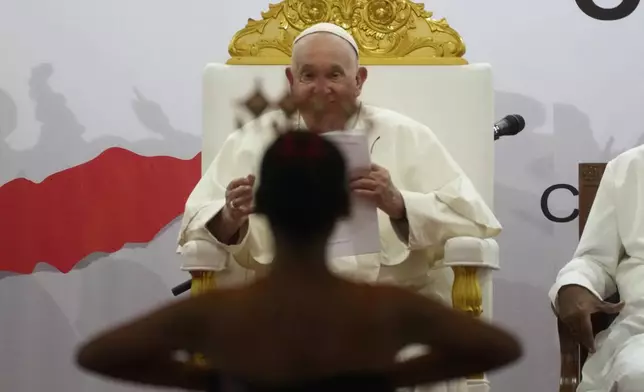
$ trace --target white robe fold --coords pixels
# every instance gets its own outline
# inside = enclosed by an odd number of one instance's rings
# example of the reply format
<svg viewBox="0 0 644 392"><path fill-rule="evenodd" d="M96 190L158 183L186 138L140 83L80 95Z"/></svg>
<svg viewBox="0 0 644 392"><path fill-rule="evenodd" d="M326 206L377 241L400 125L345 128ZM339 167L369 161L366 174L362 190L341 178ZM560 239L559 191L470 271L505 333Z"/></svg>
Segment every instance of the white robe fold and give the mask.
<svg viewBox="0 0 644 392"><path fill-rule="evenodd" d="M607 298L618 291L626 306L612 325L596 337L596 353L590 355L583 369L582 380L578 391L583 392L627 392L644 390L644 145L624 153L608 163L599 187L581 238L572 260L563 267L549 293L551 302L555 305L558 291L564 286L573 284L585 287L601 300Z"/></svg>
<svg viewBox="0 0 644 392"><path fill-rule="evenodd" d="M451 296L450 276L443 267L434 269L436 261L442 259L444 243L450 238L458 236L470 236L484 238L496 236L502 227L469 180L428 127L392 111L365 105L355 122L354 131L364 131L368 122L372 126L368 134L372 162L384 167L389 171L393 182L401 191L404 199L409 227L409 238L403 238L387 215L378 210L380 236L382 248L379 254L337 258L330 261L330 268L344 277L361 281L391 283L437 297L449 303ZM270 264L273 258L273 244L268 224L264 218L252 214L249 219L249 230L237 245L226 245L219 242L206 230L206 224L223 208L226 186L231 180L253 174L257 175L263 153L275 136L271 129L273 122L284 123L283 115L277 111L264 115L229 136L211 165L189 197L179 235L179 252L192 255L184 258L183 270L205 270L220 271L223 280L230 269L250 271L258 270ZM415 390L460 392L467 390L462 379L453 382ZM233 285L253 276L247 274L240 279L238 273ZM199 247L207 250L200 253Z"/></svg>

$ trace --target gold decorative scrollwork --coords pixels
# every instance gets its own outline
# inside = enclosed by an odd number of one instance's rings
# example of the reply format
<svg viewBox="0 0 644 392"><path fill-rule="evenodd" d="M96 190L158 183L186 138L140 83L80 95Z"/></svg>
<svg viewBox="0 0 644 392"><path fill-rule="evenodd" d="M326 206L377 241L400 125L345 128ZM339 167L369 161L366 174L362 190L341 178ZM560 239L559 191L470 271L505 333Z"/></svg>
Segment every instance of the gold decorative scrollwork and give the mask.
<svg viewBox="0 0 644 392"><path fill-rule="evenodd" d="M269 4L269 10L261 14L262 20L249 19L246 26L235 34L229 45L229 64L289 64L293 40L303 30L317 23L324 22L334 23L351 33L359 46L361 63L366 65L385 64L415 65L428 64L455 65L467 64L466 60L462 57L465 53L465 46L461 37L444 19L434 20L430 11L425 10L424 5L407 0L284 0L276 4Z"/></svg>

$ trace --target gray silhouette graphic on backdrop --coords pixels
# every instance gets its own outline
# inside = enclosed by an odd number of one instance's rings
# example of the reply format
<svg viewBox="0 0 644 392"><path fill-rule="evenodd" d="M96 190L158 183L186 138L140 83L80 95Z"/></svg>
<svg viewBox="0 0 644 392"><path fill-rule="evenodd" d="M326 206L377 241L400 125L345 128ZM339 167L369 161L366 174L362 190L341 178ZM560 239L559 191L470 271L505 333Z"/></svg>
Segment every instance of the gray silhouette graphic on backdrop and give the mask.
<svg viewBox="0 0 644 392"><path fill-rule="evenodd" d="M176 253L176 237L178 233L180 225L177 227L177 222L181 222L182 217L180 216L170 222L157 233L152 241L145 243L127 243L120 249L135 250L144 250L149 249L151 244L156 244L159 238L169 235L172 239L172 246L170 250L167 254L162 254L156 256L161 257L165 260L170 259L176 259L177 266L180 265L180 257ZM75 270L87 268L95 262L97 262L111 255L110 253L100 252L95 252L78 262L74 267ZM1 274L0 279L2 279Z"/></svg>
<svg viewBox="0 0 644 392"><path fill-rule="evenodd" d="M14 392L29 392L37 390L115 392L133 392L141 390L140 386L116 383L82 373L75 365L72 360L78 343L106 327L115 325L146 312L150 309L172 299L170 287L186 279L185 273L179 270L179 261L174 253L176 235L181 219L176 219L145 248L121 250L115 254L98 257L94 255L96 263L75 267L70 274L62 274L50 265L42 263L38 264L33 275L15 275L0 272L0 279L12 275L12 279L0 280L0 313L12 315L0 323L5 339L0 338L0 351L6 354L0 357L0 378L2 385ZM70 296L75 296L80 299L70 301L79 314L72 321L61 308L70 302L64 299ZM78 274L79 286L70 285L69 280L72 274ZM30 377L25 377L25 369L34 368ZM54 289L54 294L64 292L63 296L50 294L47 289ZM55 297L63 301L57 304ZM29 332L25 334L25 327L29 328Z"/></svg>
<svg viewBox="0 0 644 392"><path fill-rule="evenodd" d="M4 141L17 127L17 107L15 102L9 94L0 88L0 184L5 183L1 180L6 176L2 173L17 173L17 167L16 163L13 159L13 151ZM16 168L12 167L16 165Z"/></svg>
<svg viewBox="0 0 644 392"><path fill-rule="evenodd" d="M91 142L85 141L82 136L86 128L80 124L74 114L67 106L65 97L51 88L49 81L54 71L50 64L42 64L33 68L29 84L29 93L35 104L37 120L42 124L40 137L37 143L32 149L25 151L15 151L5 141L6 137L17 128L17 111L15 101L5 92L0 89L0 186L17 177L26 177L33 181L40 181L55 172L90 160L106 149L115 146L120 146L143 155L165 155L188 159L200 151L200 138L179 131L171 125L168 117L159 105L145 97L138 89L134 88L131 106L141 124L162 137L162 139L149 139L127 144L124 139L112 136L101 137ZM99 258L105 254L89 255L81 264L81 267ZM0 271L0 279L12 275ZM145 244L131 244L130 247L145 247Z"/></svg>
<svg viewBox="0 0 644 392"><path fill-rule="evenodd" d="M56 172L85 162L95 157L107 148L119 146L142 155L166 155L186 159L191 158L200 151L200 138L175 129L159 104L149 99L135 87L131 106L137 118L143 126L162 137L157 139L151 138L133 142L114 136L104 136L92 141L83 140L85 129L68 106L64 95L53 90L48 82L55 71L51 64L46 63L33 67L29 84L29 96L35 102L35 118L42 124L40 136L36 145L31 149L24 151L15 151L5 141L8 134L16 128L16 105L6 93L0 94L0 113L8 120L0 120L0 148L2 168L0 172L0 186L20 175L37 182Z"/></svg>
<svg viewBox="0 0 644 392"><path fill-rule="evenodd" d="M175 241L179 223L175 218L149 244L131 244L113 255L97 254L91 255L69 274L62 274L49 265L41 263L36 266L33 275L19 275L0 271L0 313L13 315L0 323L5 339L0 338L0 349L3 353L0 374L4 386L15 392L27 392L36 390L133 392L141 389L135 386L119 385L83 374L73 365L72 356L78 341L105 325L117 323L137 312L171 298L170 287L186 278L179 268L180 263L175 252ZM30 84L30 97L34 100L37 120L42 123L40 139L33 149L26 151L15 151L4 140L17 128L17 109L14 101L5 91L0 91L0 186L21 174L37 182L52 173L89 160L106 148L119 145L144 155L167 155L191 158L199 151L200 139L174 129L160 106L135 89L133 95L132 108L142 125L162 136L161 140L146 140L126 145L124 140L109 136L90 142L81 139L85 129L66 105L64 96L54 91L48 83L54 69L46 64L33 68ZM65 297L78 294L81 303L76 321L69 319L60 306L68 306ZM69 278L80 273L83 284L78 293L69 292ZM63 295L52 296L63 288ZM43 286L43 280L52 284ZM16 371L20 368L34 371ZM26 334L24 328L31 329Z"/></svg>
<svg viewBox="0 0 644 392"><path fill-rule="evenodd" d="M4 90L0 89L0 139L4 139L12 132L16 129L17 125L17 107L13 99Z"/></svg>
<svg viewBox="0 0 644 392"><path fill-rule="evenodd" d="M79 383L79 379L71 361L71 354L74 350L78 337L72 326L53 297L31 276L26 275L4 280L0 282L0 311L2 315L0 323L0 376L0 384L3 391L21 392L38 391L78 391L85 390Z"/></svg>
<svg viewBox="0 0 644 392"><path fill-rule="evenodd" d="M149 244L130 244L113 254L92 254L67 274L62 274L50 265L39 263L31 275L18 275L0 271L0 314L12 315L0 323L4 338L0 337L0 351L4 353L0 367L2 385L15 392L29 392L39 390L117 392L133 392L141 389L137 386L113 383L81 373L71 360L77 343L107 325L112 325L171 298L170 288L186 279L186 273L179 270L180 260L175 253L176 237L180 222L180 217L167 225ZM130 105L141 125L162 137L132 143L114 136L105 136L89 142L83 139L85 128L66 104L66 97L48 84L54 70L48 63L33 68L29 84L29 94L35 105L36 119L42 124L40 138L32 150L16 151L6 142L6 138L17 129L17 110L15 101L4 91L0 90L0 186L16 177L25 177L38 182L53 173L90 160L107 148L121 146L142 155L167 155L189 160L200 151L200 138L175 129L160 106L135 88ZM75 278L81 283L74 287ZM78 298L69 300L69 295Z"/></svg>
<svg viewBox="0 0 644 392"><path fill-rule="evenodd" d="M553 116L555 133L559 142L557 145L558 151L557 155L562 164L567 166L571 166L576 173L577 165L580 155L585 162L606 162L623 152L644 143L644 131L640 136L632 145L621 148L615 148L614 143L615 139L614 135L627 131L631 134L632 130L615 129L611 130L609 139L603 147L599 145L592 129L589 116L573 105L562 103L556 103L553 108Z"/></svg>
<svg viewBox="0 0 644 392"><path fill-rule="evenodd" d="M0 363L0 379L12 387L12 392L29 392L37 390L68 391L127 392L140 391L140 386L114 383L82 373L71 361L78 342L106 327L118 324L127 319L141 314L172 299L170 288L186 279L186 273L179 270L180 261L174 251L176 246L176 234L181 220L177 218L143 248L127 247L113 254L101 256L95 255L93 262L75 268L68 274L62 274L50 265L42 263L38 264L33 275L4 275L12 278L0 281L0 313L13 315L0 323L5 339L0 338L0 350L8 355L0 356L11 363ZM26 360L39 376L25 379L25 371L17 372L15 366L23 366ZM34 342L23 341L32 338L38 339L38 349L31 357L25 347L34 347ZM24 326L30 328L29 333L25 335ZM71 295L77 299L66 301ZM8 338L22 335L21 339Z"/></svg>

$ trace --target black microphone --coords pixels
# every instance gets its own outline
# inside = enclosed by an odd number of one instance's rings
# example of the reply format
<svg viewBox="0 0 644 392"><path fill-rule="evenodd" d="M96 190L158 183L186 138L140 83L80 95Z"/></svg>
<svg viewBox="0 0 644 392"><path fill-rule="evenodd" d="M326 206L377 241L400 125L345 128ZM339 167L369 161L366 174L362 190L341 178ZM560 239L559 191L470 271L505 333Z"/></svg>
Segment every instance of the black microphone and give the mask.
<svg viewBox="0 0 644 392"><path fill-rule="evenodd" d="M192 283L192 279L190 279L180 284L173 288L172 287L172 292L174 296L177 296L181 294L190 290L191 288Z"/></svg>
<svg viewBox="0 0 644 392"><path fill-rule="evenodd" d="M494 125L494 140L496 140L503 136L510 136L515 135L522 131L525 126L525 120L521 115L513 114L505 117L496 123Z"/></svg>

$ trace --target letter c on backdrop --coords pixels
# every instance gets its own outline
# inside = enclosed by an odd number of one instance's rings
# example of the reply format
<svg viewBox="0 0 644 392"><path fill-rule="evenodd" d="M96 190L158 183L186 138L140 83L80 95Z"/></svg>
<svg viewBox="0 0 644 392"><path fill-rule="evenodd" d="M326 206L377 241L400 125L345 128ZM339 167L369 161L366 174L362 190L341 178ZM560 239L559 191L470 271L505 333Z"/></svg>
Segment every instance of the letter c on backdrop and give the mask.
<svg viewBox="0 0 644 392"><path fill-rule="evenodd" d="M576 208L572 211L570 215L563 217L558 217L553 215L549 209L548 201L550 196L555 190L562 189L568 190L573 196L578 196L579 194L578 190L574 186L567 184L556 184L547 188L543 193L541 199L541 208L542 212L547 219L553 222L562 223L566 223L572 221L577 218L579 214L579 210Z"/></svg>

